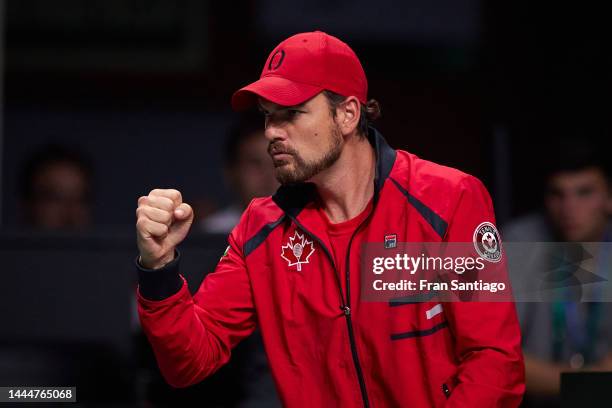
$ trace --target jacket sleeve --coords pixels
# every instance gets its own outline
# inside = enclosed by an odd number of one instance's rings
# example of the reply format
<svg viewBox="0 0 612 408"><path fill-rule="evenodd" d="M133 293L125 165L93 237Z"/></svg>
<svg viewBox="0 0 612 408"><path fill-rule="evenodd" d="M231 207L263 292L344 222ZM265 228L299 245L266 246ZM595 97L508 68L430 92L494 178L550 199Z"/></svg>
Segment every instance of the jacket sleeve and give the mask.
<svg viewBox="0 0 612 408"><path fill-rule="evenodd" d="M521 335L513 302L450 302L445 305L449 327L456 339L456 354L460 364L454 387L447 402L447 407L517 407L521 402L525 385L524 363L521 348ZM462 181L461 195L450 222L445 241L452 242L473 242L475 229L483 222L489 222L495 225L494 212L489 194L480 181L471 175Z"/></svg>
<svg viewBox="0 0 612 408"><path fill-rule="evenodd" d="M256 324L251 288L243 253L241 233L248 209L238 225L229 236L227 249L221 258L215 270L205 278L196 295L191 296L184 278L179 273L180 256L163 268L156 270L146 270L137 264L139 276L139 286L137 292L139 316L143 330L151 344L163 377L172 387L185 387L199 382L216 371L229 360L232 348L241 340L252 333Z"/></svg>

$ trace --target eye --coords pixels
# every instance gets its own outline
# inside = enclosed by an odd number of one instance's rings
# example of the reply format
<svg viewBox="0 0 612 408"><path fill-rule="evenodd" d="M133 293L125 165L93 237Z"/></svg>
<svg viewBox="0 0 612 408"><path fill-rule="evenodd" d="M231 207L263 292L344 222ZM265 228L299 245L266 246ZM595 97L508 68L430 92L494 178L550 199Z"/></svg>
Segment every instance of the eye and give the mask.
<svg viewBox="0 0 612 408"><path fill-rule="evenodd" d="M301 113L302 113L301 111L294 109L288 109L287 111L287 115L289 118L293 118L297 116Z"/></svg>
<svg viewBox="0 0 612 408"><path fill-rule="evenodd" d="M580 187L577 191L577 195L580 197L587 197L593 194L594 193L594 189L592 187L588 186L589 187Z"/></svg>

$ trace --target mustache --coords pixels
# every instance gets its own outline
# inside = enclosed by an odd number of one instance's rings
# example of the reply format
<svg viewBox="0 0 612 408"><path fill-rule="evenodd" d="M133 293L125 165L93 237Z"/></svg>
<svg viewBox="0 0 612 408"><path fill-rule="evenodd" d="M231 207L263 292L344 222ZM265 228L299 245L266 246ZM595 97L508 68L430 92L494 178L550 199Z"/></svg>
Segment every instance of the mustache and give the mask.
<svg viewBox="0 0 612 408"><path fill-rule="evenodd" d="M286 147L285 147L279 142L271 142L268 147L268 154L271 156L277 154L286 154L295 155L296 151L290 148Z"/></svg>

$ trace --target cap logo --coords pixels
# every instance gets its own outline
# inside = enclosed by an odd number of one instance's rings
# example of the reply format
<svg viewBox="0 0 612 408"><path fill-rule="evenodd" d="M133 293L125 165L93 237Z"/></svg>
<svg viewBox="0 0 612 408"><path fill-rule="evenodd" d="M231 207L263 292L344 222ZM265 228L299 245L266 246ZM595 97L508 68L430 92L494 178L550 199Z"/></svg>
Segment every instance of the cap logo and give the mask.
<svg viewBox="0 0 612 408"><path fill-rule="evenodd" d="M284 59L285 55L285 54L284 50L277 50L271 57L268 65L268 69L269 71L276 70L280 67Z"/></svg>

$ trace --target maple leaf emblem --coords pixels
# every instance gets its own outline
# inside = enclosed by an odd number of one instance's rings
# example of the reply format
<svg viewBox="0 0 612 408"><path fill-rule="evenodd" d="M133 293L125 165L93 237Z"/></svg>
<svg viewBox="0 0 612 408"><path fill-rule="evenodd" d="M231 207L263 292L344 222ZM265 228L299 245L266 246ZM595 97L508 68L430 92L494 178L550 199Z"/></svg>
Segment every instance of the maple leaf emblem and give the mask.
<svg viewBox="0 0 612 408"><path fill-rule="evenodd" d="M301 272L301 265L309 262L309 257L315 252L313 242L306 239L304 235L300 235L296 230L293 237L289 237L289 242L281 248L281 257L289 263L289 266L297 266L297 270Z"/></svg>
<svg viewBox="0 0 612 408"><path fill-rule="evenodd" d="M495 251L497 248L497 241L493 234L489 232L488 232L483 235L482 242L484 246L485 244L485 249L490 252Z"/></svg>

